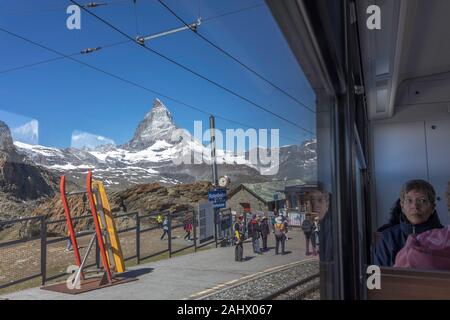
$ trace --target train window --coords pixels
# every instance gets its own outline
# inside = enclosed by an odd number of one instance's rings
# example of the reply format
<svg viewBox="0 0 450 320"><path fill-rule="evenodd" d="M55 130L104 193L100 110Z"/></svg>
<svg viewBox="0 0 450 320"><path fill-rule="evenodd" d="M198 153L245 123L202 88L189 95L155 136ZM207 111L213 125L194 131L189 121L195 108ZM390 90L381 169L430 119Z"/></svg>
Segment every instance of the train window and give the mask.
<svg viewBox="0 0 450 320"><path fill-rule="evenodd" d="M318 55L315 41L326 42L324 50L340 48L341 30L340 17L341 7L337 3L330 4L334 9L330 11L324 10L319 3L316 7L312 2L266 1L285 36L293 52L306 74L316 94L317 152L318 160L316 189L309 193L308 203L310 203L312 212L316 215L320 225L319 242L321 299L335 299L342 296L343 287L340 276L341 270L340 252L341 248L339 244L342 240L338 228L341 218L338 213L341 203L338 196L339 184L336 174L339 169L339 160L335 157L341 147L339 140L339 134L337 119L339 115L338 106L340 102L336 92L342 84L339 72L327 70L325 63L331 63L339 69L342 63L343 51L325 52L333 57ZM321 33L321 39L311 40L312 31ZM315 15L320 12L326 16ZM323 61L325 57L332 60Z"/></svg>
<svg viewBox="0 0 450 320"><path fill-rule="evenodd" d="M108 0L83 4L77 0L62 4L58 0L26 1L3 0L0 6L0 40L8 44L2 52L0 71L0 250L0 300L3 294L62 278L72 250L79 266L81 261L76 238L96 232L102 246L91 252L95 238L81 248L89 247L83 260L99 267L101 254L104 271L108 269L106 249L123 245L124 260L139 264L182 252L193 254L205 247L231 252L229 259L250 264L257 275L273 268L290 268L294 270L258 299L291 297L313 299L450 298L450 240L450 166L450 50L449 1L292 0L144 1ZM97 222L96 205L114 215L123 238L105 236ZM175 298L190 297L240 299L249 298L242 291L210 292L210 288L195 293L185 286ZM91 172L99 195L102 181L112 206L104 206L89 195ZM66 182L75 216L84 222L72 224L65 200ZM294 280L306 291L290 293L283 291ZM228 287L236 275L227 274L223 283L214 283L214 289ZM266 236L259 249L259 231ZM157 294L169 293L164 286ZM200 269L205 265L194 259Z"/></svg>
<svg viewBox="0 0 450 320"><path fill-rule="evenodd" d="M103 183L119 229L124 258L141 264L180 252L196 251L204 246L236 246L236 254L231 248L223 260L250 263L256 275L272 267L292 268L294 276L287 276L273 287L280 290L294 280L311 281L309 296L319 299L318 272L331 279L337 267L334 257L337 233L333 228L335 199L332 160L335 140L333 122L335 98L324 85L310 77L320 69L319 63L299 63L283 32L273 5L251 0L209 1L106 1L86 4L76 1L43 0L39 2L7 0L0 3L0 38L9 48L2 53L0 72L0 155L7 160L0 162L0 256L0 295L39 279L44 284L63 277L62 270L74 253L77 262L103 264L109 246L118 252L116 235L98 239L106 245L97 249L85 237L94 229L98 233L94 207L103 204L103 199L81 197L89 190L86 178ZM277 237L265 230L266 241L258 248L258 224L264 220ZM32 242L36 248L29 256L17 258L18 252ZM278 219L290 222L289 231L274 229ZM175 298L185 298L191 288L187 286ZM66 184L70 197L67 206L63 188ZM83 222L71 224L70 214ZM299 10L295 2L288 0L287 5ZM330 279L325 286L337 290ZM199 269L206 263L194 259ZM300 268L308 268L309 276L300 272ZM242 237L257 238L244 243ZM86 248L86 260L79 258ZM228 281L235 280L236 274L230 274ZM318 169L318 153L323 165ZM161 288L161 293L169 294L167 288ZM306 262L306 267L291 263ZM115 240L116 248L106 242ZM75 240L80 237L80 251ZM322 298L329 294L322 289ZM159 300L158 290L152 289Z"/></svg>

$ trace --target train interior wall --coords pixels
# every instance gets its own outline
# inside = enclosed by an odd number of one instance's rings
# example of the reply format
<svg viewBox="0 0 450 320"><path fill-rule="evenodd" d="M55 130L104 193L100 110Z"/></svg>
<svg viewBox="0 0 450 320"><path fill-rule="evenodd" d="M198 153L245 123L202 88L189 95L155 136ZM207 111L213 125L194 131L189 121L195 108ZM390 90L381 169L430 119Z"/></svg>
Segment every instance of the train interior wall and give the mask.
<svg viewBox="0 0 450 320"><path fill-rule="evenodd" d="M393 117L383 120L371 121L370 130L372 157L372 204L376 217L372 223L374 230L388 221L390 209L398 198L402 184L410 179L424 179L428 181L435 187L437 195L437 211L443 224L450 224L450 218L446 195L447 186L450 180L450 72L436 75L406 80L402 82L398 89Z"/></svg>

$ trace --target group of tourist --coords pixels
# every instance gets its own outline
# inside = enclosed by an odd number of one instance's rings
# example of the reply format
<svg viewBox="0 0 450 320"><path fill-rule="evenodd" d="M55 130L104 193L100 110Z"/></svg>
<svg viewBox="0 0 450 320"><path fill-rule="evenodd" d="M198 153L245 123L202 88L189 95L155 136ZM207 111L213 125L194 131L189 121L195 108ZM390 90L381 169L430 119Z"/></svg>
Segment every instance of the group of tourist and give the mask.
<svg viewBox="0 0 450 320"><path fill-rule="evenodd" d="M243 261L243 242L245 239L245 232L247 228L247 237L251 239L254 254L262 254L270 250L267 245L269 235L273 232L276 241L275 254L278 255L280 251L280 244L282 256L286 253L285 248L285 243L287 239L288 225L287 219L283 216L276 216L269 222L268 216L259 216L255 213L253 213L245 229L244 215L241 215L237 217L233 227L235 238L235 261Z"/></svg>

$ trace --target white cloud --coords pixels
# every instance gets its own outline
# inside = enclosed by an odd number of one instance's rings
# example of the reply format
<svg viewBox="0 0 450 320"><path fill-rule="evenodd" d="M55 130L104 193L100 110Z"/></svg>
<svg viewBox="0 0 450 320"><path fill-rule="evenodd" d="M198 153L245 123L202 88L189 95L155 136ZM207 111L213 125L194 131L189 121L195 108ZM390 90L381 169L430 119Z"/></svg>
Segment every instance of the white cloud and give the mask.
<svg viewBox="0 0 450 320"><path fill-rule="evenodd" d="M103 145L115 145L115 144L114 140L98 135L93 134L85 132L76 131L72 133L71 146L71 147L79 149L87 148L90 149Z"/></svg>
<svg viewBox="0 0 450 320"><path fill-rule="evenodd" d="M39 138L39 125L37 120L34 119L18 127L14 128L11 129L11 133L14 141L17 141L29 144L34 145L38 144Z"/></svg>

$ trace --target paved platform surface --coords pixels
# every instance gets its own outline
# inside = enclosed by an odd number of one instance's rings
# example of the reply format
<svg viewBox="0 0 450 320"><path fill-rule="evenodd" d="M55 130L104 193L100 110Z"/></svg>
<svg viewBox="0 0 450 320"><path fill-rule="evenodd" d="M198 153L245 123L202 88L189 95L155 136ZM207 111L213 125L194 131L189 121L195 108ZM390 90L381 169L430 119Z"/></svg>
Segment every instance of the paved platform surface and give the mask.
<svg viewBox="0 0 450 320"><path fill-rule="evenodd" d="M117 300L134 299L163 300L170 299L174 300L191 299L207 294L218 288L236 283L240 279L247 279L271 270L275 268L311 258L305 256L305 240L303 234L300 230L291 230L288 235L290 239L286 243L287 255L275 255L274 247L275 243L273 235L269 238L269 246L271 250L261 255L254 254L250 243L244 243L244 253L245 261L241 262L234 261L234 247L224 247L214 248L151 263L138 265L127 270L127 276L138 277L138 281L105 288L76 295L53 292L34 288L7 294L0 297L0 299L43 300L97 300Z"/></svg>

